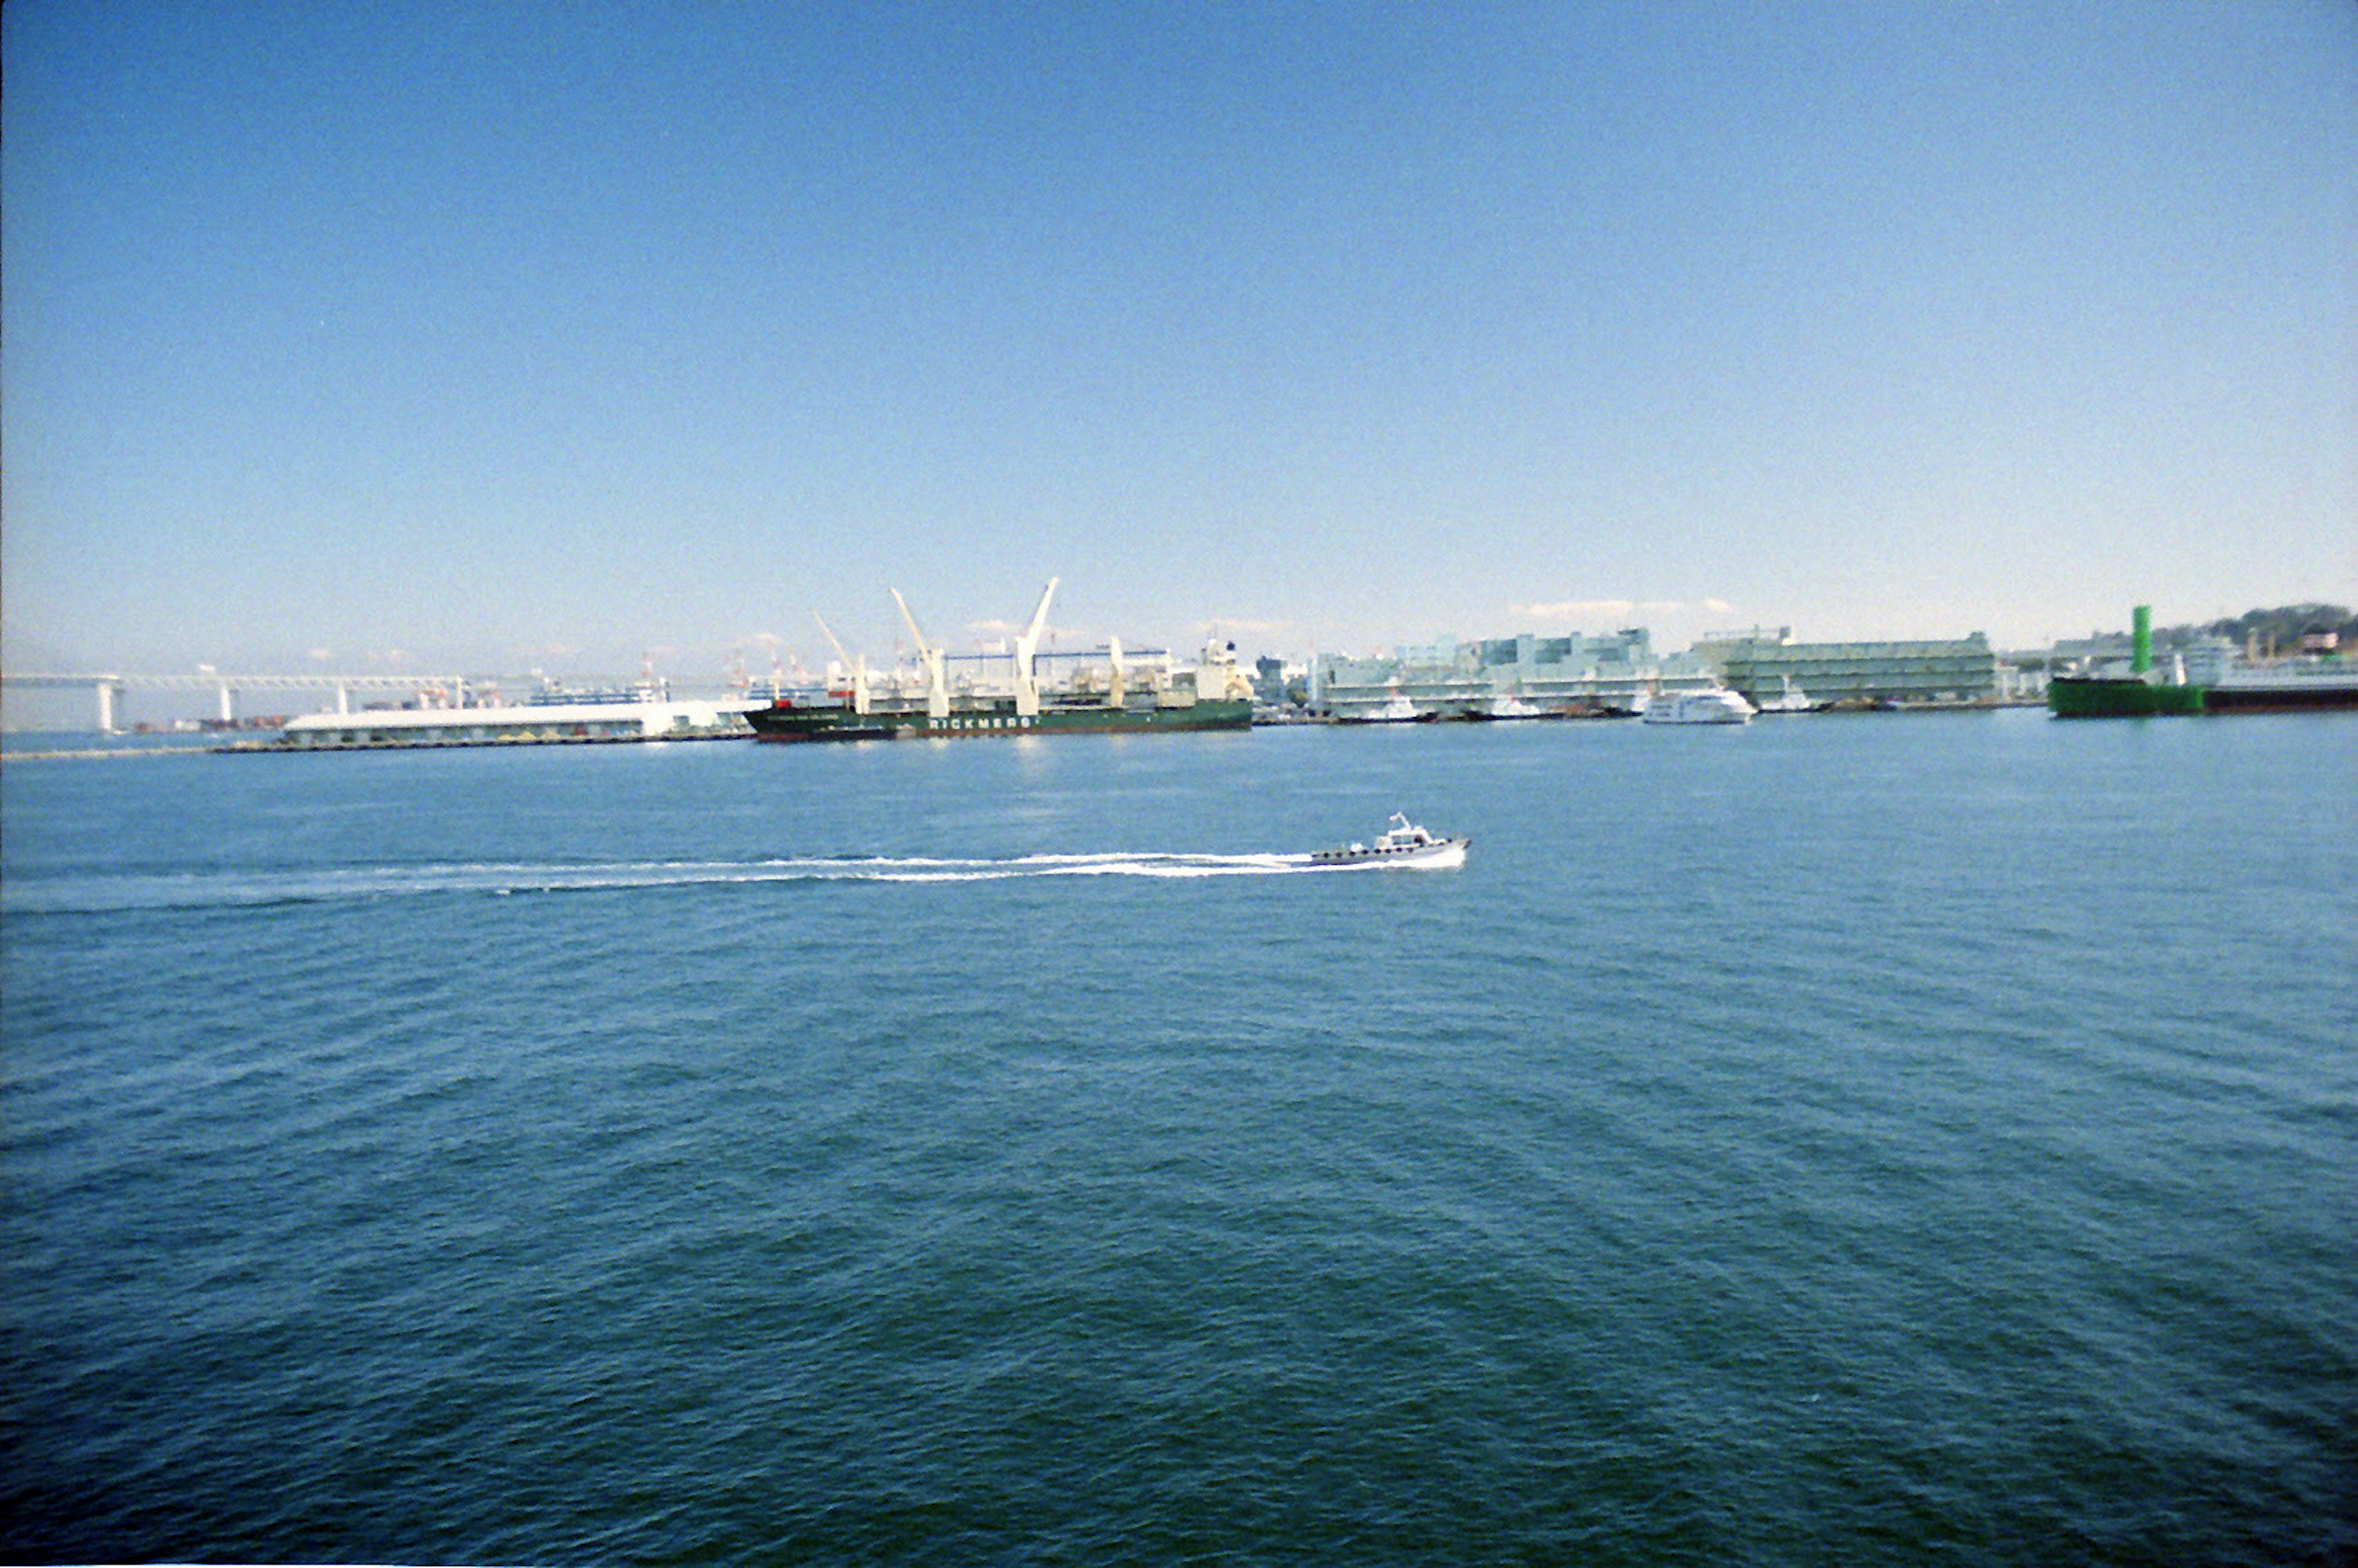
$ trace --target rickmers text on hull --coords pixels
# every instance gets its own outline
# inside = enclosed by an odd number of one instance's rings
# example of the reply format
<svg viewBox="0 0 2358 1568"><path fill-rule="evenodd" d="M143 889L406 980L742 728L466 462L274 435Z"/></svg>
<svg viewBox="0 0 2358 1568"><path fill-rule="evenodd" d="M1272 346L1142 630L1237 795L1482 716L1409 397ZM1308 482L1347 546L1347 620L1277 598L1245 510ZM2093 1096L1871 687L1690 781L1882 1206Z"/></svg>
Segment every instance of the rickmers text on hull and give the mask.
<svg viewBox="0 0 2358 1568"><path fill-rule="evenodd" d="M784 698L769 708L750 709L745 717L759 740L784 741L946 738L950 739L1108 732L1150 732L1248 729L1252 719L1250 700L1213 700L1167 708L1134 704L1117 708L1103 706L1044 708L1035 714L1020 714L1010 699L979 700L960 699L946 715L936 718L920 708L912 712L877 705L862 714L844 706L808 705Z"/></svg>
<svg viewBox="0 0 2358 1568"><path fill-rule="evenodd" d="M1087 654L1046 656L1084 662L1069 681L1050 689L1039 679L1039 642L1058 579L1050 579L1026 630L1012 640L1012 677L1006 689L983 689L968 680L953 691L946 668L951 655L927 639L896 590L893 596L915 641L922 667L922 692L874 693L864 662L853 660L837 644L849 684L818 701L783 697L744 715L757 739L782 741L980 738L1084 733L1246 730L1251 723L1250 685L1238 668L1233 644L1208 643L1195 670L1174 669L1163 654L1127 660L1118 642Z"/></svg>

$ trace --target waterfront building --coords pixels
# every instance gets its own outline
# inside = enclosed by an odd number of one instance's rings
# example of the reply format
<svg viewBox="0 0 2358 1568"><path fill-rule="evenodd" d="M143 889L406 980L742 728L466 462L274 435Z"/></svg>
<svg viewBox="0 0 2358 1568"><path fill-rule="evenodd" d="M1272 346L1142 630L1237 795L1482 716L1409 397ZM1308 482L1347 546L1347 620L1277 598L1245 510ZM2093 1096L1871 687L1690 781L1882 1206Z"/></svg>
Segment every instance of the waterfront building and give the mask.
<svg viewBox="0 0 2358 1568"><path fill-rule="evenodd" d="M544 702L523 705L407 708L306 715L287 720L277 745L295 749L341 749L713 739L751 734L743 718L744 702L664 700Z"/></svg>
<svg viewBox="0 0 2358 1568"><path fill-rule="evenodd" d="M1487 716L1509 703L1552 711L1631 711L1654 691L1695 689L1709 686L1714 678L1707 664L1692 654L1658 655L1646 629L1634 628L1594 636L1577 633L1550 638L1530 633L1469 642L1445 636L1430 644L1400 647L1387 656L1320 655L1315 662L1320 706L1341 719L1372 717L1402 699L1422 717Z"/></svg>
<svg viewBox="0 0 2358 1568"><path fill-rule="evenodd" d="M1715 668L1725 684L1757 704L1775 699L1790 688L1798 688L1817 703L1954 703L1997 700L2001 694L1997 655L1982 632L1948 641L1802 643L1791 641L1790 628L1757 629L1707 636L1694 650Z"/></svg>

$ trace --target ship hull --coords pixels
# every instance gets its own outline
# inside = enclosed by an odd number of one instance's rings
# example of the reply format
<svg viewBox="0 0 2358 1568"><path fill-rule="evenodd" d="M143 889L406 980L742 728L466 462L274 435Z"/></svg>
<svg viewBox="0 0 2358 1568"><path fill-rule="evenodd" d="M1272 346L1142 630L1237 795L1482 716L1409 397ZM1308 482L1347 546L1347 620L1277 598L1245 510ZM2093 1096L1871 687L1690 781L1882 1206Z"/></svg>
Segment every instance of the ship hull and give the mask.
<svg viewBox="0 0 2358 1568"><path fill-rule="evenodd" d="M2358 680L2295 677L2277 681L2231 681L2210 687L2149 684L2136 679L2058 677L2049 684L2050 710L2058 718L2101 718L2308 712L2358 709Z"/></svg>
<svg viewBox="0 0 2358 1568"><path fill-rule="evenodd" d="M1324 868L1374 866L1426 869L1450 869L1464 865L1470 838L1451 838L1408 846L1339 849L1314 852L1311 858L1313 864Z"/></svg>
<svg viewBox="0 0 2358 1568"><path fill-rule="evenodd" d="M2222 685L2205 688L2204 709L2211 713L2278 713L2358 709L2358 681L2344 683L2314 680L2304 683L2291 681L2279 685Z"/></svg>
<svg viewBox="0 0 2358 1568"><path fill-rule="evenodd" d="M2048 696L2050 709L2056 718L2125 718L2201 714L2204 710L2203 688L2190 686L2153 684L2139 679L2071 677L2059 676L2049 682Z"/></svg>
<svg viewBox="0 0 2358 1568"><path fill-rule="evenodd" d="M1037 715L1017 715L1012 703L960 708L938 719L921 711L858 713L846 707L802 707L784 704L748 711L745 717L758 740L788 742L812 742L875 740L958 740L1083 734L1183 732L1249 729L1252 705L1247 700L1209 700L1184 707L1089 708L1045 708Z"/></svg>

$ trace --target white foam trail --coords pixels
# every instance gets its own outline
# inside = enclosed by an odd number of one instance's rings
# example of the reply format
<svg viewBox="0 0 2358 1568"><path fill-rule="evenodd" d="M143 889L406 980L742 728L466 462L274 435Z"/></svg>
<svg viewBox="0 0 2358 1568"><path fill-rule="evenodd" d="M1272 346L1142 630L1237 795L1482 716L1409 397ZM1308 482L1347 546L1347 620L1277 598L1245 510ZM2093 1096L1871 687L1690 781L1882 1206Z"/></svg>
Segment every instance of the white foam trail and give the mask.
<svg viewBox="0 0 2358 1568"><path fill-rule="evenodd" d="M0 892L0 905L12 913L101 913L137 909L231 907L360 901L420 894L513 893L628 890L713 884L819 881L942 883L1081 876L1130 876L1170 880L1297 874L1359 869L1315 864L1308 854L1217 854L1162 851L1109 851L1082 854L1035 854L1011 858L811 857L741 861L626 861L587 863L492 861L295 871L211 871L164 877L91 877L34 881L14 879Z"/></svg>

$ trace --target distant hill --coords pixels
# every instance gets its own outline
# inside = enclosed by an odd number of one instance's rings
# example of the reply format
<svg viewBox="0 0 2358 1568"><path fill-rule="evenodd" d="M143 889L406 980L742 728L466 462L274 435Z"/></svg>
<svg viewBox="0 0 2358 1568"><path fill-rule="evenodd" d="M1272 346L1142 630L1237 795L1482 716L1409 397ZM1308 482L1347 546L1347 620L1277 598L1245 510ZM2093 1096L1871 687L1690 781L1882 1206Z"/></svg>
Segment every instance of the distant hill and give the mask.
<svg viewBox="0 0 2358 1568"><path fill-rule="evenodd" d="M2239 644L2284 653L2297 651L2304 633L2320 628L2337 633L2344 650L2358 643L2358 617L2346 606L2314 602L2246 611L2241 615L2211 622L2156 629L2156 643L2166 646L2187 643L2202 634L2223 636Z"/></svg>

